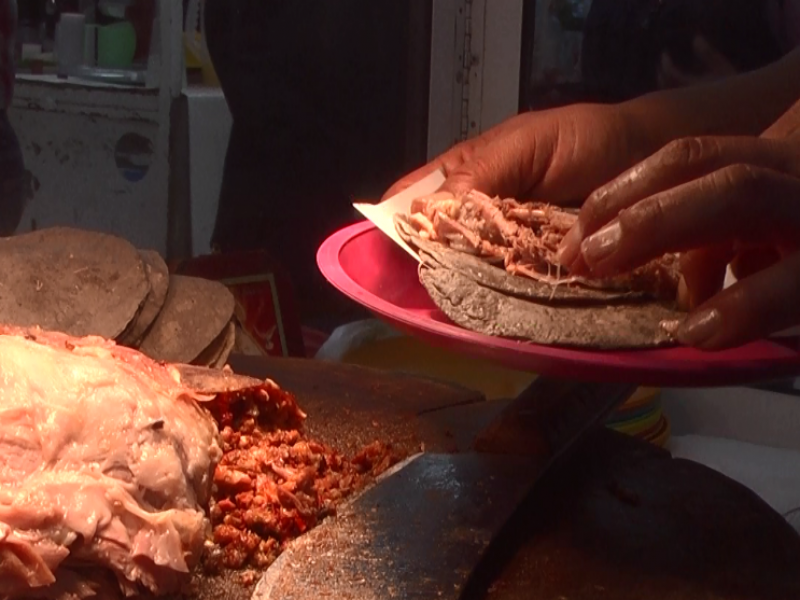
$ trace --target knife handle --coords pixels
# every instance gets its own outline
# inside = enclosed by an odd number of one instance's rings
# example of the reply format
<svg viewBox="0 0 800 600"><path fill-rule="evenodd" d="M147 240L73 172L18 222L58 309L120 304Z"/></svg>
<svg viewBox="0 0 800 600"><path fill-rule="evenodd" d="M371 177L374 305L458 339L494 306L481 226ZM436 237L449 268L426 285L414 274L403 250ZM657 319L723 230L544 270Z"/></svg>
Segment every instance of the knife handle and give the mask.
<svg viewBox="0 0 800 600"><path fill-rule="evenodd" d="M603 423L613 410L630 398L638 386L632 384L579 382L545 377L539 377L505 408L486 429L477 436L474 447L477 452L526 456L538 456L551 460L559 456L591 428Z"/></svg>

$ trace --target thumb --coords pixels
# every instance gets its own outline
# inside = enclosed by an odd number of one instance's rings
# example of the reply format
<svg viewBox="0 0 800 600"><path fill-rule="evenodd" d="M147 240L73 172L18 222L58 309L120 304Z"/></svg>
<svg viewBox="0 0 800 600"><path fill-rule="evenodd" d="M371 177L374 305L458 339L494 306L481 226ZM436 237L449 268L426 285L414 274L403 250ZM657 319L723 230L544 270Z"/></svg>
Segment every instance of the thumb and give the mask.
<svg viewBox="0 0 800 600"><path fill-rule="evenodd" d="M448 180L440 190L447 191L468 191L474 188L472 172L478 167L463 169L465 163L471 162L473 156L492 141L501 137L506 132L518 129L527 117L523 114L511 118L476 137L460 142L433 160L395 182L384 194L381 200L385 200L409 187L426 176L439 169L443 170Z"/></svg>
<svg viewBox="0 0 800 600"><path fill-rule="evenodd" d="M444 191L456 196L461 195L476 189L488 195L494 195L489 187L480 183L483 178L478 176L473 170L471 165L465 165L447 177L439 191Z"/></svg>
<svg viewBox="0 0 800 600"><path fill-rule="evenodd" d="M398 194L419 181L430 175L442 166L438 161L432 161L403 177L394 183L382 196L380 200L381 202L390 198Z"/></svg>
<svg viewBox="0 0 800 600"><path fill-rule="evenodd" d="M464 193L474 189L491 196L522 198L542 179L542 165L537 164L542 160L536 160L536 137L520 130L516 130L486 145L472 155L467 161L451 170L441 189L454 194Z"/></svg>
<svg viewBox="0 0 800 600"><path fill-rule="evenodd" d="M502 153L502 145L491 144L474 155L467 161L457 166L448 173L445 181L440 189L456 195L463 194L475 189L491 196L499 195L506 192L510 187L507 182L509 171Z"/></svg>

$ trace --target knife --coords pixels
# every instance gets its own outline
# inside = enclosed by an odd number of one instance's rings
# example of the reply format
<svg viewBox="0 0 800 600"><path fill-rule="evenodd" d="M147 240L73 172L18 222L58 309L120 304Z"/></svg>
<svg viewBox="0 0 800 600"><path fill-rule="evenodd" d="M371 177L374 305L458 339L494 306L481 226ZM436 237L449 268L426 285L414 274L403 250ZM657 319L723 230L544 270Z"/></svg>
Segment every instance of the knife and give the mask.
<svg viewBox="0 0 800 600"><path fill-rule="evenodd" d="M472 574L500 532L543 474L570 450L590 428L602 424L607 416L635 392L637 385L584 383L539 377L478 435L471 451L459 454L419 454L382 476L375 485L341 508L337 514L297 540L269 567L254 591L253 600L318 600L328 598L340 600L430 599L459 600Z"/></svg>

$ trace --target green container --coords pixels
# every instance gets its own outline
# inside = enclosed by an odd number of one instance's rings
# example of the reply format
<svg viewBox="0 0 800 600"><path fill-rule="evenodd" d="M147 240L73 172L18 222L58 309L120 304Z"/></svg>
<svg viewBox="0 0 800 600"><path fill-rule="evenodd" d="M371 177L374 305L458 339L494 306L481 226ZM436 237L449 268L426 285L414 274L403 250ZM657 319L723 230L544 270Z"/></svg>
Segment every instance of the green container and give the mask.
<svg viewBox="0 0 800 600"><path fill-rule="evenodd" d="M97 27L97 65L105 68L125 68L131 66L136 50L136 34L132 23L124 20L118 23Z"/></svg>

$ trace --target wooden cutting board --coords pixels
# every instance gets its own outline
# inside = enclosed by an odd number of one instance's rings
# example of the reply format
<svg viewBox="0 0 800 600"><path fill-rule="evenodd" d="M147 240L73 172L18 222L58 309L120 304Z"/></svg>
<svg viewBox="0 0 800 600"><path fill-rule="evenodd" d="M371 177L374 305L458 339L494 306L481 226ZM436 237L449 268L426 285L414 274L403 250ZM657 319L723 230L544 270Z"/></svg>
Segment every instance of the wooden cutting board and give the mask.
<svg viewBox="0 0 800 600"><path fill-rule="evenodd" d="M476 574L476 582L466 595L469 600L571 599L732 600L800 598L800 539L782 518L744 487L698 464L671 458L667 452L626 436L605 430L590 436L566 463L546 477L507 532L502 552L494 553ZM307 427L323 441L350 452L377 438L390 441L412 453L423 443L428 450L439 452L466 450L475 434L505 403L500 401L486 402L477 393L432 381L356 367L296 359L237 359L231 360L234 370L260 377L270 377L298 396L301 407L309 414ZM203 579L199 600L247 600L252 590L241 586L235 576Z"/></svg>

